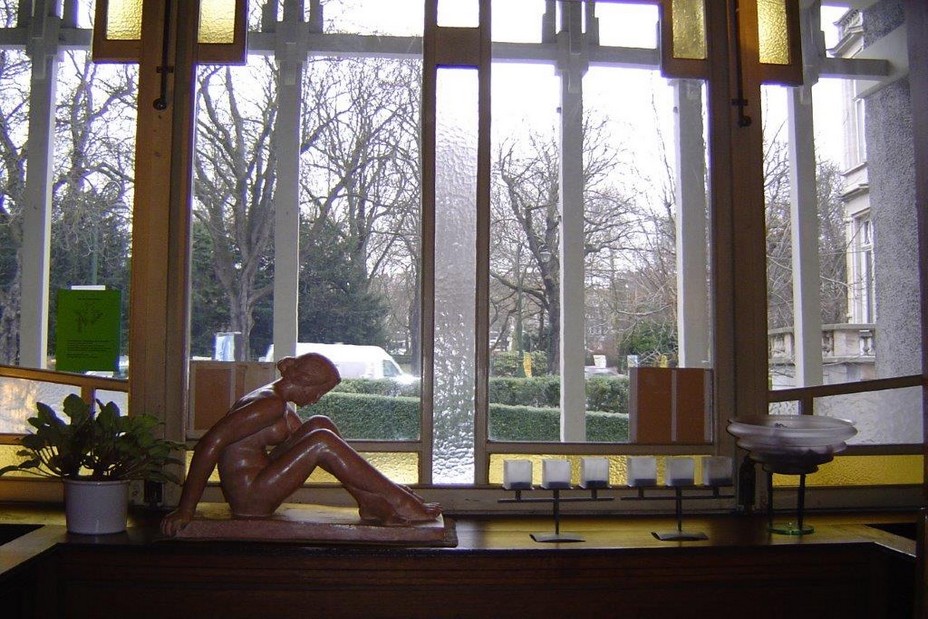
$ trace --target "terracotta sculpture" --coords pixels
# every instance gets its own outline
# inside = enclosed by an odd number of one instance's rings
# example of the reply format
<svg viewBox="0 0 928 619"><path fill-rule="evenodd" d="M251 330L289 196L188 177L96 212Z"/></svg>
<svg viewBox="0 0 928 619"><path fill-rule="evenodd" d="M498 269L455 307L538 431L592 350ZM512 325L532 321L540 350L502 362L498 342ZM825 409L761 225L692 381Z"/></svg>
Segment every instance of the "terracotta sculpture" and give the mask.
<svg viewBox="0 0 928 619"><path fill-rule="evenodd" d="M344 441L333 422L325 416L315 416L303 422L289 403L301 406L312 404L341 381L335 366L321 354L309 354L281 359L277 365L281 378L244 396L236 402L225 416L207 431L196 446L178 507L162 519L161 531L172 537L191 520L213 469L218 465L221 488L235 518L267 518L295 491L301 486L317 466L333 475L357 501L361 520L366 523L399 526L435 520L442 513L439 505L426 502L406 487L394 483L377 470Z"/></svg>

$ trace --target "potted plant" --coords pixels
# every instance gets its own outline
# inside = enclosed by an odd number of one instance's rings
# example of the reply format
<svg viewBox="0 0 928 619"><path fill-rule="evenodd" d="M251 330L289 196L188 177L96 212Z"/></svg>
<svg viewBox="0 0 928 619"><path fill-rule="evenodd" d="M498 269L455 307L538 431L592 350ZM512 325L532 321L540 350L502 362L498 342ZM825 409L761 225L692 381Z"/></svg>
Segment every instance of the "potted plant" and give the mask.
<svg viewBox="0 0 928 619"><path fill-rule="evenodd" d="M17 455L23 458L21 462L0 469L0 475L13 471L21 471L44 477L63 479L67 528L72 533L99 534L121 532L126 528L129 481L134 480L181 483L175 476L164 470L165 465L182 463L171 454L184 445L154 437L153 430L160 422L151 415L122 416L114 401L104 405L97 400L98 411L73 393L63 401L64 420L47 404L37 402L37 414L27 420L35 431L23 437Z"/></svg>

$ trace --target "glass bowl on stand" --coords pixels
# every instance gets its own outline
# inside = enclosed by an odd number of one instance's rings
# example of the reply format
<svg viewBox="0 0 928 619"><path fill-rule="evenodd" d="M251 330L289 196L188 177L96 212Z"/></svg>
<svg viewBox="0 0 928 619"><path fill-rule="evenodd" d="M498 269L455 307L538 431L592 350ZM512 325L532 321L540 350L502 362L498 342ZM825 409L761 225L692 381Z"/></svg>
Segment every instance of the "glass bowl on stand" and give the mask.
<svg viewBox="0 0 928 619"><path fill-rule="evenodd" d="M805 415L753 415L736 417L730 421L727 429L729 433L736 437L736 445L748 452L751 460L760 463L767 476L768 529L772 532L789 535L801 535L812 533L815 529L803 524L805 485L805 475L818 471L818 466L831 461L835 455L846 449L846 441L858 433L854 424L847 420L832 417ZM797 521L775 526L773 520L773 474L799 475Z"/></svg>

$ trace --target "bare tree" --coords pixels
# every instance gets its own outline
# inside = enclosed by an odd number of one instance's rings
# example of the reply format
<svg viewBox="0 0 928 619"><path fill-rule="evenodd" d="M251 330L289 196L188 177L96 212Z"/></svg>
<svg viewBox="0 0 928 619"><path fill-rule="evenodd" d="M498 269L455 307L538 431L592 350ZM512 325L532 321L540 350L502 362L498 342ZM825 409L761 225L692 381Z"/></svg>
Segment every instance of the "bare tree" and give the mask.
<svg viewBox="0 0 928 619"><path fill-rule="evenodd" d="M768 328L773 329L790 326L793 322L792 265L789 164L787 144L778 136L778 132L771 133L765 130L765 135L771 135L765 140L764 155L764 188L766 208L766 216Z"/></svg>
<svg viewBox="0 0 928 619"><path fill-rule="evenodd" d="M794 314L792 290L794 273L792 267L792 232L789 164L787 146L776 131L766 142L764 152L767 247L768 324L771 329L793 326ZM821 316L823 323L844 323L847 319L847 284L846 269L847 241L845 235L844 204L841 198L843 179L837 164L830 161L817 161L816 178L820 268Z"/></svg>
<svg viewBox="0 0 928 619"><path fill-rule="evenodd" d="M0 80L5 86L0 101L0 195L0 363L17 364L19 357L19 344L22 264L20 250L23 240L22 220L23 192L25 185L25 133L21 128L27 124L30 61L22 52L0 48ZM15 3L5 2L3 14L7 27L12 23L15 11Z"/></svg>
<svg viewBox="0 0 928 619"><path fill-rule="evenodd" d="M135 114L136 68L128 66L104 66L92 64L88 51L69 51L62 54L58 75L59 99L56 111L54 173L52 183L52 246L49 288L53 291L67 285L92 281L123 289L128 287L130 215L134 153L131 123L124 121ZM5 85L0 101L0 180L3 195L0 199L0 353L0 362L18 364L21 296L22 197L24 188L27 148L25 138L30 63L24 53L7 49L0 51L0 80ZM3 5L3 14L10 20L10 2Z"/></svg>
<svg viewBox="0 0 928 619"><path fill-rule="evenodd" d="M374 284L379 276L416 268L416 257L410 253L418 232L418 122L418 71L416 63L384 59L316 59L305 70L301 146L301 218L304 229L300 260L308 274L313 260L321 260L318 243L336 242L348 267L339 272L361 274L338 282L327 282L362 300L383 291ZM198 125L195 189L195 215L209 238L214 276L229 300L228 329L241 332L247 347L255 321L255 308L272 293L270 251L273 232L277 153L274 144L274 127L277 115L276 72L270 59L241 70L241 78L229 68L202 68L200 75L199 101L201 120ZM306 295L320 294L313 285L308 278Z"/></svg>
<svg viewBox="0 0 928 619"><path fill-rule="evenodd" d="M817 162L817 186L819 221L822 315L823 324L838 324L848 321L848 298L847 255L849 248L846 237L845 206L841 196L844 184L844 180L839 167L835 162L825 160Z"/></svg>
<svg viewBox="0 0 928 619"><path fill-rule="evenodd" d="M211 242L213 272L229 303L229 329L243 333L243 358L249 358L248 342L254 321L254 306L273 291L270 285L257 286L261 269L267 265L274 222L273 194L276 178L276 168L272 141L277 109L275 72L271 60L264 59L252 66L235 70L241 77L228 67L202 67L198 77L198 103L199 113L196 155L194 166L194 217L204 226Z"/></svg>
<svg viewBox="0 0 928 619"><path fill-rule="evenodd" d="M312 100L304 109L303 165L302 185L308 199L306 218L311 230L326 225L332 225L347 249L346 259L363 274L361 295L372 292L386 292L388 281L393 296L402 292L408 296L405 302L394 298L393 323L406 325L413 349L418 350L418 329L410 308L418 305L418 249L420 192L419 135L419 62L378 58L343 58L336 60L322 59L313 63L307 72L307 90Z"/></svg>
<svg viewBox="0 0 928 619"><path fill-rule="evenodd" d="M559 155L554 135L533 133L522 139L505 139L498 146L493 163L494 187L491 205L493 211L491 269L497 314L502 318L500 325L511 321L525 323L527 316L533 325L538 346L546 351L551 369L557 366L550 361L559 357L560 336L559 193L558 179ZM604 118L595 119L588 116L584 121L584 248L587 264L611 252L628 248L634 232L633 196L630 187L621 185L622 174L630 172L622 153L609 138L609 121Z"/></svg>
<svg viewBox="0 0 928 619"><path fill-rule="evenodd" d="M640 180L636 185L639 189L633 192L631 242L620 254L609 256L610 263L603 268L608 274L604 306L613 319L611 325L618 341L616 347L626 349L632 344L637 354L645 354L654 359L675 354L677 284L676 279L676 174L668 152L668 140L661 128L659 107L652 90L650 109L656 131L655 156L656 165L651 172L639 171L634 175ZM660 334L662 336L646 339L653 344L648 350L641 350L641 332Z"/></svg>
<svg viewBox="0 0 928 619"><path fill-rule="evenodd" d="M100 65L92 62L88 52L74 52L64 56L60 73L61 99L70 103L58 107L56 127L56 175L53 182L52 261L51 289L84 283L108 285L126 292L128 288L134 158L133 127L124 120L136 108L137 68L126 65Z"/></svg>

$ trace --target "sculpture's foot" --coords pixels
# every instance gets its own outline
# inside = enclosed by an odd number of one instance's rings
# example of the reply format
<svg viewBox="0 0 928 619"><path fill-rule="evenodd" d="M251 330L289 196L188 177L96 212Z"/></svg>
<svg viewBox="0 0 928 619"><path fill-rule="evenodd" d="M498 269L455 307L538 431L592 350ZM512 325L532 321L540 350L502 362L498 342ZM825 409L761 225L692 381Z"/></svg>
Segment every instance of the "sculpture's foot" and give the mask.
<svg viewBox="0 0 928 619"><path fill-rule="evenodd" d="M433 521L441 515L441 506L436 503L426 503L416 494L406 488L400 487L401 491L388 496L362 491L356 491L355 495L358 500L360 517L363 522L388 526L404 526L419 523Z"/></svg>

